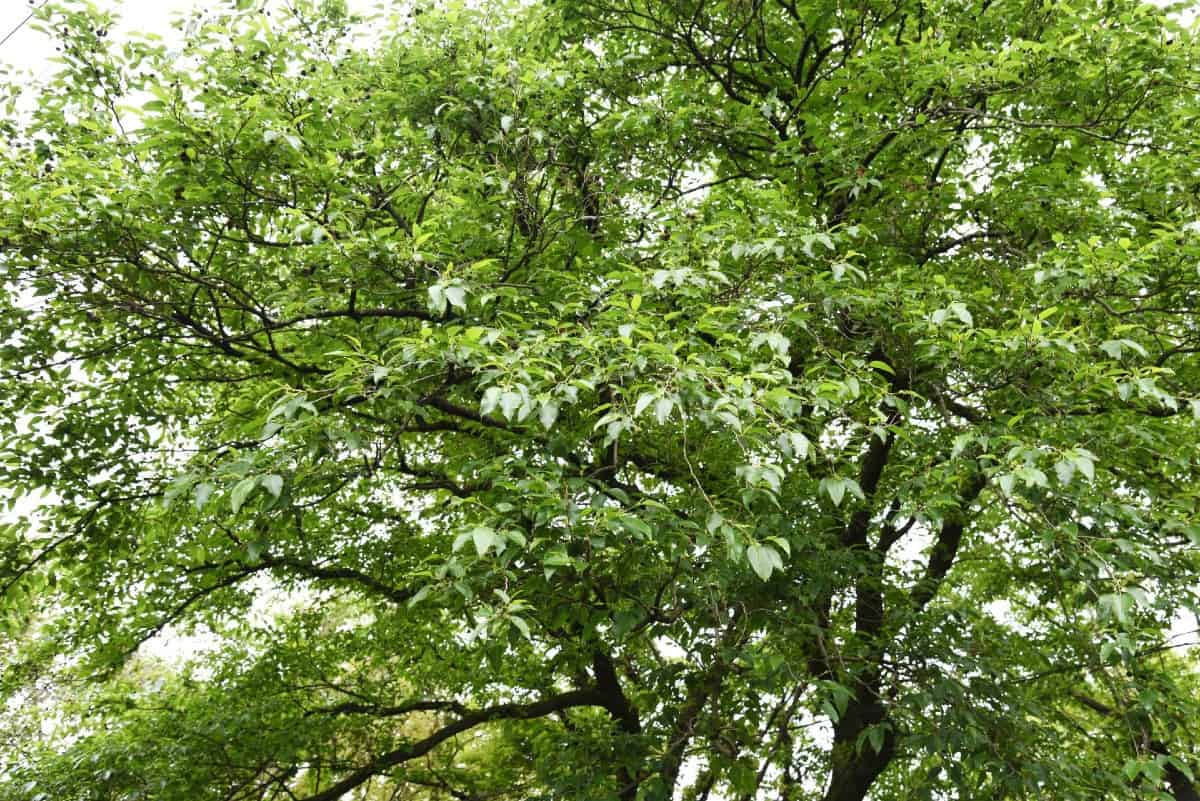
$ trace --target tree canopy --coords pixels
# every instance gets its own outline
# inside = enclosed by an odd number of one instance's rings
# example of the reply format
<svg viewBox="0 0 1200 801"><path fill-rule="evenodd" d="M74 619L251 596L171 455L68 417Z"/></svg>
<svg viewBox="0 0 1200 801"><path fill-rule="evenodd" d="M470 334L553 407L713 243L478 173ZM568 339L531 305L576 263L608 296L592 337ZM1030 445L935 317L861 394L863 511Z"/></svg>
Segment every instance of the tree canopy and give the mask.
<svg viewBox="0 0 1200 801"><path fill-rule="evenodd" d="M1124 0L547 0L404 6L380 17L356 17L340 3L227 4L183 21L179 46L152 36L113 41L107 14L84 4L50 4L39 18L60 49L60 71L38 86L9 80L0 159L0 470L10 512L0 527L0 692L8 731L0 756L0 797L22 801L335 801L339 799L785 799L1197 799L1199 687L1186 648L1200 590L1200 51L1176 10ZM194 651L167 659L160 644L190 637Z"/></svg>

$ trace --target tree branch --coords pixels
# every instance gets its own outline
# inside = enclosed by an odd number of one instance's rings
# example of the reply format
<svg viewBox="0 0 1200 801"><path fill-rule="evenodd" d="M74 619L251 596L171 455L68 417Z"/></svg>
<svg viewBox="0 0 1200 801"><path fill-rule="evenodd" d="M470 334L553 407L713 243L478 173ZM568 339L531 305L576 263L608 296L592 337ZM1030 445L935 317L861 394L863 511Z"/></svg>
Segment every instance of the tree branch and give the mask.
<svg viewBox="0 0 1200 801"><path fill-rule="evenodd" d="M607 698L598 689L581 689L567 692L551 698L529 704L502 704L467 713L425 738L383 754L321 792L308 796L301 801L335 801L374 777L394 767L427 754L444 741L480 725L498 720L524 720L538 718L569 708L588 706L606 707Z"/></svg>
<svg viewBox="0 0 1200 801"><path fill-rule="evenodd" d="M986 484L986 478L982 472L977 472L968 479L960 495L960 508L943 522L933 546L922 578L913 588L910 595L912 609L918 611L925 607L937 592L957 555L966 525L965 515L966 509L979 495Z"/></svg>

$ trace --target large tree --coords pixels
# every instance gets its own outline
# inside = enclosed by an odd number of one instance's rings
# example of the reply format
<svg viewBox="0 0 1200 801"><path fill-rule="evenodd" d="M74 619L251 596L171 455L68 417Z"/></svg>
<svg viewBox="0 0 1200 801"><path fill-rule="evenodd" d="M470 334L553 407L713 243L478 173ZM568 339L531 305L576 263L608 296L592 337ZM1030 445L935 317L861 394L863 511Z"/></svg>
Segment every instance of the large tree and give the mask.
<svg viewBox="0 0 1200 801"><path fill-rule="evenodd" d="M1197 683L1177 635L1200 588L1200 160L1200 55L1194 34L1165 10L1130 0L549 0L410 7L388 19L358 20L336 2L258 8L245 2L190 19L178 47L150 37L113 43L105 15L85 6L48 6L41 23L61 49L61 70L42 86L11 84L0 163L0 449L11 512L0 531L3 697L10 728L0 760L0 796L17 801L438 799L1197 799ZM190 634L191 658L160 656Z"/></svg>

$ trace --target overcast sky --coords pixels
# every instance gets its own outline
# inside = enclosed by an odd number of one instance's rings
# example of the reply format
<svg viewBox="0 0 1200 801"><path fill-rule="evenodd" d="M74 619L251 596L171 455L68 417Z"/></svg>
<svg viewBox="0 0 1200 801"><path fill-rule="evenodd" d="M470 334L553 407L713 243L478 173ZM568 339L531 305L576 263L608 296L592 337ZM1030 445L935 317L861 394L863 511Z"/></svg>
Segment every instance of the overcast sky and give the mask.
<svg viewBox="0 0 1200 801"><path fill-rule="evenodd" d="M0 63L34 71L40 77L53 69L54 43L33 28L36 19L22 23L31 12L42 5L46 0L0 0L0 39L4 39L12 31L17 30L0 48ZM91 0L98 8L116 11L120 16L120 22L109 34L119 37L130 30L166 34L170 32L173 19L197 7L210 8L230 4L230 0ZM347 5L353 10L361 12L371 8L370 0L350 0Z"/></svg>
<svg viewBox="0 0 1200 801"><path fill-rule="evenodd" d="M121 28L164 33L169 30L173 15L189 10L198 4L211 5L200 0L93 0L98 7L117 10L122 16ZM35 20L30 20L0 48L0 62L32 70L40 74L53 67L48 59L54 56L54 45L44 35L31 28ZM35 7L26 0L0 0L0 39L19 26Z"/></svg>

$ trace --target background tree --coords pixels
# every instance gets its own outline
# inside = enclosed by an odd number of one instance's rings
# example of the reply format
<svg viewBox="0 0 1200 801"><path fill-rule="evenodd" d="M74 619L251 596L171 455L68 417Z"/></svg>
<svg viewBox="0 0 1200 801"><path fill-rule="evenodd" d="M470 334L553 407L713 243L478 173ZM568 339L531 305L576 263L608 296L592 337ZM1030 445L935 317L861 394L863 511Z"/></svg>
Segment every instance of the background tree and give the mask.
<svg viewBox="0 0 1200 801"><path fill-rule="evenodd" d="M1194 608L1200 575L1197 161L1198 80L1195 36L1163 10L1132 2L559 1L545 4L418 7L389 21L355 19L339 3L221 10L191 20L181 52L150 38L113 44L107 16L79 5L49 7L42 23L61 42L63 70L43 87L12 87L0 170L4 471L12 494L49 493L36 518L6 523L1 535L7 712L55 736L23 735L0 770L0 796L21 799L647 799L1196 798L1195 679L1167 630ZM208 638L207 651L180 667L153 661L146 643L189 632Z"/></svg>

